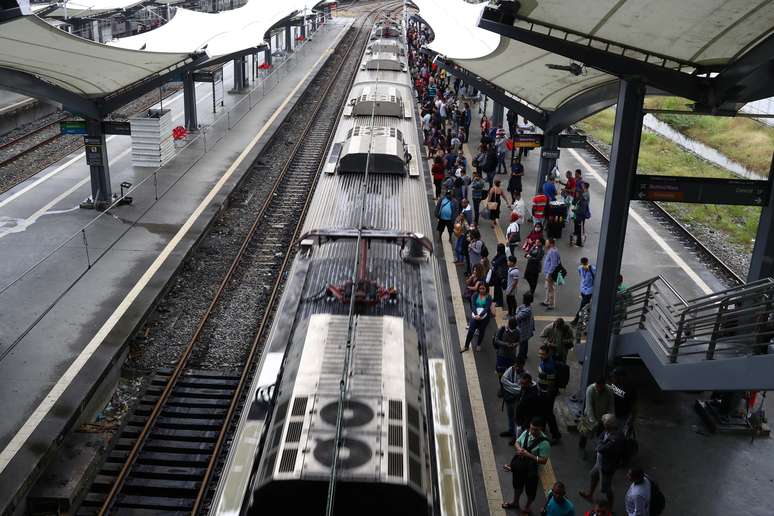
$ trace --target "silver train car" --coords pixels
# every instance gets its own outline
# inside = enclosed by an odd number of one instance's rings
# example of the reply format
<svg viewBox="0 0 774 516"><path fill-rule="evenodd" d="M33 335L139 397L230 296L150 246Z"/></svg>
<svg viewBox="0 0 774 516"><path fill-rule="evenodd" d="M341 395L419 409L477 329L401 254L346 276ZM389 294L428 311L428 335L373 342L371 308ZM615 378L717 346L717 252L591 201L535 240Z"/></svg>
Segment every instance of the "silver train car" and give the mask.
<svg viewBox="0 0 774 516"><path fill-rule="evenodd" d="M334 514L424 514L454 515L471 513L471 486L452 361L457 349L451 344L440 290L441 276L432 241L433 228L427 189L427 168L422 162L415 99L406 57L404 20L387 19L377 23L341 116L308 213L301 241L252 388L252 405L243 415L210 513L219 515L263 514L280 509L295 514L324 514L331 504Z"/></svg>

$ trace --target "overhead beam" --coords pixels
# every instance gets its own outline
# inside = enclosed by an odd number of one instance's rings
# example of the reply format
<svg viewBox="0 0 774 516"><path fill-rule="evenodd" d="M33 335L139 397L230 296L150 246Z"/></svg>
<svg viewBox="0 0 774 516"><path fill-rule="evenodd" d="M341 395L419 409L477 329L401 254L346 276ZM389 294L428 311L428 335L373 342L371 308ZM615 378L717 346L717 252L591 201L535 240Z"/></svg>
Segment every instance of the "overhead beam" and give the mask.
<svg viewBox="0 0 774 516"><path fill-rule="evenodd" d="M709 80L660 66L574 42L488 19L482 15L478 27L579 62L606 73L622 78L636 77L646 84L669 92L673 94L694 100L700 103L710 105L709 92Z"/></svg>
<svg viewBox="0 0 774 516"><path fill-rule="evenodd" d="M51 100L62 104L67 110L81 115L87 118L102 119L101 113L97 105L94 101L55 85L46 82L32 75L19 71L0 67L0 87L16 93L41 99Z"/></svg>
<svg viewBox="0 0 774 516"><path fill-rule="evenodd" d="M756 45L719 73L713 80L713 95L718 99L717 103L728 102L749 102L774 95L774 33Z"/></svg>

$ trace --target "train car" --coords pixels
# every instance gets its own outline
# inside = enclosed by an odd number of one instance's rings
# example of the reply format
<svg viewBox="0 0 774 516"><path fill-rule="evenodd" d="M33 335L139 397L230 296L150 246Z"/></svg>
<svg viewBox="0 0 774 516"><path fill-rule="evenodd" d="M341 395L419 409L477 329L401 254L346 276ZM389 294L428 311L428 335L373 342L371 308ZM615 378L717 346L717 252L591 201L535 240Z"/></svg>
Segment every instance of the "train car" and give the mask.
<svg viewBox="0 0 774 516"><path fill-rule="evenodd" d="M470 513L472 505L467 449L463 444L452 359L457 350L452 348L439 286L442 280L430 237L433 231L427 191L427 169L422 163L414 96L406 56L404 19L385 19L376 25L341 116L305 222L303 236L252 387L252 404L243 416L213 506L213 514L264 514L268 511L290 510L292 514L434 514L453 515Z"/></svg>

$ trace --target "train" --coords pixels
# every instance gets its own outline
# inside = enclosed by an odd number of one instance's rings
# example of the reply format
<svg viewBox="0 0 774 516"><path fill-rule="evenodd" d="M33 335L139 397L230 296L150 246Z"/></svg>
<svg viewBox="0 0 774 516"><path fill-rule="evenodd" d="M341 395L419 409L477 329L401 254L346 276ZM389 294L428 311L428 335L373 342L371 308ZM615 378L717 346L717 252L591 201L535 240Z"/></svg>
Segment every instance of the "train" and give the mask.
<svg viewBox="0 0 774 516"><path fill-rule="evenodd" d="M303 233L248 398L216 491L211 515L272 514L280 510L289 514L456 515L472 513L471 479L454 366L458 350L451 340L440 264L434 249L428 171L422 152L415 96L407 60L406 11L402 16L384 16L373 25L368 43L341 114L304 223Z"/></svg>

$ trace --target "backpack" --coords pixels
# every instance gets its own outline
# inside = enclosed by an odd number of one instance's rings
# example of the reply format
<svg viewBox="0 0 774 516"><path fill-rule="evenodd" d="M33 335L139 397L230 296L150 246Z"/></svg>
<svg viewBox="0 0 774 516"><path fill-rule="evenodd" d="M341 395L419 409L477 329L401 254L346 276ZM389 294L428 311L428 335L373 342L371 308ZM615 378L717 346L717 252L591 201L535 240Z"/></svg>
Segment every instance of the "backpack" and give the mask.
<svg viewBox="0 0 774 516"><path fill-rule="evenodd" d="M649 508L650 516L659 516L664 512L666 504L665 497L658 484L651 478L646 476L651 484L650 503Z"/></svg>
<svg viewBox="0 0 774 516"><path fill-rule="evenodd" d="M485 258L489 256L489 251L484 242L482 240L482 245L480 255L483 258Z"/></svg>
<svg viewBox="0 0 774 516"><path fill-rule="evenodd" d="M520 232L517 231L513 232L508 236L508 240L509 244L515 244L519 242L520 240L519 233Z"/></svg>
<svg viewBox="0 0 774 516"><path fill-rule="evenodd" d="M559 362L555 362L556 366L555 379L555 384L557 388L561 389L566 388L569 382L570 376L570 369L569 365L564 362Z"/></svg>

